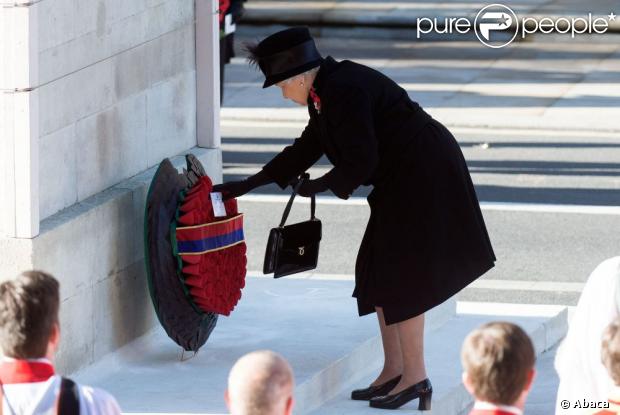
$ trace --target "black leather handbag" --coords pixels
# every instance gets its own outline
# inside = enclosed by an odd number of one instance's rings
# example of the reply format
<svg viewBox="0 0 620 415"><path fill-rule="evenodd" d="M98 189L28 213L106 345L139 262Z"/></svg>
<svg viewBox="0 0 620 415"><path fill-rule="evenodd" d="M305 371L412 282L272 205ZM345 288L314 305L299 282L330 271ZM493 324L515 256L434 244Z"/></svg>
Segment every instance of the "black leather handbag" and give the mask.
<svg viewBox="0 0 620 415"><path fill-rule="evenodd" d="M308 174L304 173L296 184L286 207L279 226L271 229L267 244L263 269L264 274L274 273L274 278L280 277L313 269L317 267L320 240L322 236L322 225L320 220L315 217L315 207L316 203L315 196L311 195L311 220L284 226L297 192L303 181L309 178Z"/></svg>

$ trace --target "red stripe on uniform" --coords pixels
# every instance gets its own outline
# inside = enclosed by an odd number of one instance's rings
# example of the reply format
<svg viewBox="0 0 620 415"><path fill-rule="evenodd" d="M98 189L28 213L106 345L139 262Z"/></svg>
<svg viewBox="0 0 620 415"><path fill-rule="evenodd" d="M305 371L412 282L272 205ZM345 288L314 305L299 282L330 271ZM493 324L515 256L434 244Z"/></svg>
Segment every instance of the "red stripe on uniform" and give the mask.
<svg viewBox="0 0 620 415"><path fill-rule="evenodd" d="M46 381L55 374L54 369L51 364L43 362L37 362L25 360L13 360L0 363L0 380L5 384L29 383L42 382Z"/></svg>

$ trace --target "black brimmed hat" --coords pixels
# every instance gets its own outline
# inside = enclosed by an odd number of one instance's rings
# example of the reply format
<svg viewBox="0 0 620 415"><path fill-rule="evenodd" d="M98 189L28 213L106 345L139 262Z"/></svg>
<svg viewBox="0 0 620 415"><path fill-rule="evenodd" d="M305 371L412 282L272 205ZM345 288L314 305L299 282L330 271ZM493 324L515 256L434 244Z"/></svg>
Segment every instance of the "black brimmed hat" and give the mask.
<svg viewBox="0 0 620 415"><path fill-rule="evenodd" d="M245 44L249 55L247 60L257 65L265 76L264 89L281 81L302 73L320 65L323 59L319 53L307 27L294 27L273 34L256 44Z"/></svg>

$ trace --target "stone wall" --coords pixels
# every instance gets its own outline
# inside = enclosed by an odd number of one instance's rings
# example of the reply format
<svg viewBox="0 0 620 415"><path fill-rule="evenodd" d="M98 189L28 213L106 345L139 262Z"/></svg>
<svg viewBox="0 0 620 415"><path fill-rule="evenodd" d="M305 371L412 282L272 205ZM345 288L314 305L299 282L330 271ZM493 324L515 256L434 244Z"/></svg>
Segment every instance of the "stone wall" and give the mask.
<svg viewBox="0 0 620 415"><path fill-rule="evenodd" d="M215 183L222 181L222 160L219 145L219 79L215 63L219 44L216 0L43 0L24 7L0 7L0 57L9 59L0 63L0 231L0 281L27 269L42 269L55 275L61 283L61 345L56 361L61 372L68 373L93 362L153 328L156 322L147 287L143 254L143 223L145 198L150 180L162 158L170 158L179 169L185 166L183 154L190 151L198 156ZM201 34L197 49L196 26ZM207 103L197 108L197 101ZM202 127L197 135L197 121Z"/></svg>
<svg viewBox="0 0 620 415"><path fill-rule="evenodd" d="M39 98L40 220L91 196L158 163L164 157L178 153L196 145L194 0L46 0L38 4L39 38Z"/></svg>

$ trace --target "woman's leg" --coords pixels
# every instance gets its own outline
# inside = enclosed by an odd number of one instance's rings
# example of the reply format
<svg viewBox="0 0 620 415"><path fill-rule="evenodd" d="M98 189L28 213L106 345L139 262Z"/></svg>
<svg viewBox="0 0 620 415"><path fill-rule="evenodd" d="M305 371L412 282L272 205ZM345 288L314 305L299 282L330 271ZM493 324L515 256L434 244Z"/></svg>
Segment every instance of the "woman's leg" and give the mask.
<svg viewBox="0 0 620 415"><path fill-rule="evenodd" d="M402 362L403 366L402 377L398 385L390 391L390 395L395 394L423 380L427 377L424 361L424 353L423 349L424 335L424 314L417 316L404 321L386 326L390 330L392 326L396 326L402 354Z"/></svg>
<svg viewBox="0 0 620 415"><path fill-rule="evenodd" d="M394 324L387 326L384 319L383 310L381 307L375 307L379 323L384 353L384 363L383 370L375 381L371 384L372 386L384 383L392 379L397 376L402 374L403 366L403 354L401 351L401 343L399 337L399 332L396 324Z"/></svg>

